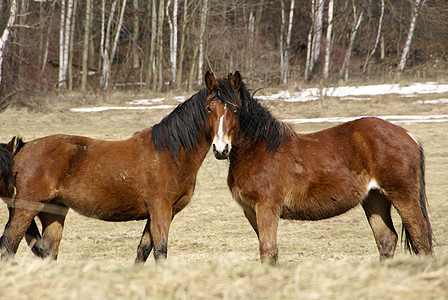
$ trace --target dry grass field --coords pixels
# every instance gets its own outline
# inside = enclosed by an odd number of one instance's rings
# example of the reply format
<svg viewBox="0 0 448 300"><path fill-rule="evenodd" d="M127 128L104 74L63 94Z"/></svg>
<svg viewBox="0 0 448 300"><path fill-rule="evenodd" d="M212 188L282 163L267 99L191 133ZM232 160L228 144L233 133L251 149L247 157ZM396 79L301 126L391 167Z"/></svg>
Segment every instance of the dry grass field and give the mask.
<svg viewBox="0 0 448 300"><path fill-rule="evenodd" d="M195 196L189 206L176 216L170 230L167 262L155 266L152 254L144 266L133 267L136 250L145 221L110 223L86 218L71 210L68 214L57 262L36 259L23 241L14 260L10 262L0 262L0 299L273 299L448 299L448 124L430 122L402 125L420 139L426 152L427 164L427 194L430 206L430 216L436 240L434 258L411 256L399 248L394 260L379 262L375 243L362 209L358 207L341 216L317 222L281 221L279 228L279 266L275 267L260 265L258 258L258 243L255 235L241 210L231 197L226 184L227 161L217 161L210 153L199 172ZM75 100L65 97L44 112L9 109L0 114L0 141L6 142L14 135L21 135L26 141L55 133L73 134L111 140L122 139L161 120L171 109L139 111L110 111L91 113L69 112L67 108L89 103L89 100ZM448 114L448 104L410 104L417 99L430 99L430 95L410 99L393 96L378 97L371 101L343 101L332 99L302 103L288 103L281 101L265 102L276 116L282 119L318 117L371 115L375 116ZM298 132L311 132L335 125L335 123L300 123L294 126ZM142 95L117 94L112 102L120 103ZM7 205L0 206L0 227L7 222ZM394 217L396 229L400 231L401 221L395 212ZM440 98L448 95L434 95Z"/></svg>

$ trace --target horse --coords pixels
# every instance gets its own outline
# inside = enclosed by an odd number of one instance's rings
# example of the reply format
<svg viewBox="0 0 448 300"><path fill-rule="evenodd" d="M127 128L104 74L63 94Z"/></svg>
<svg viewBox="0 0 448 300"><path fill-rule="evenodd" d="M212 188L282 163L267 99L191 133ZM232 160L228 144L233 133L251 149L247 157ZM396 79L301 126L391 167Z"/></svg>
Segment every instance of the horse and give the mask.
<svg viewBox="0 0 448 300"><path fill-rule="evenodd" d="M68 210L72 209L84 216L114 222L147 219L137 250L136 264L145 262L152 250L156 262L166 260L169 227L174 216L190 202L194 192L197 173L211 146L211 126L206 104L210 94L207 89L204 88L178 106L158 124L138 132L128 139L117 141L100 140L81 136L58 134L39 138L25 143L14 156L13 176L15 180L16 195L11 206L10 216L1 240L2 259L8 259L14 256L24 235L33 226L36 215L42 223L42 237L39 246L41 257L49 257L56 260L65 220Z"/></svg>
<svg viewBox="0 0 448 300"><path fill-rule="evenodd" d="M229 169L227 182L233 197L242 208L247 219L257 235L261 261L273 264L278 263L277 230L280 218L296 220L321 220L342 214L360 204L364 210L374 236L381 259L393 257L398 239L391 217L391 206L396 209L403 222L402 233L405 248L411 253L429 255L433 253L432 242L433 236L427 210L427 200L425 190L425 164L423 148L417 139L403 128L378 118L366 117L338 125L321 131L305 134L296 133L291 126L277 119L250 94L238 71L228 76L227 80L206 79L207 88L221 97L208 107L220 122L219 127L213 133L213 149L216 159L229 159Z"/></svg>

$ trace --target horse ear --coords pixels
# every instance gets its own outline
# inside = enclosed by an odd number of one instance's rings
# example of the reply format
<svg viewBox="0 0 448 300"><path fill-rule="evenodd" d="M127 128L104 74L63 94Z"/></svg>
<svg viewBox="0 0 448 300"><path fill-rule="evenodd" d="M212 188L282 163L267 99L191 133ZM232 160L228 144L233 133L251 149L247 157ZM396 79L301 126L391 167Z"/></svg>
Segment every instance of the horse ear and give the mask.
<svg viewBox="0 0 448 300"><path fill-rule="evenodd" d="M242 82L241 76L239 72L237 70L234 75L230 74L229 79L233 87L237 90L239 90L241 86Z"/></svg>
<svg viewBox="0 0 448 300"><path fill-rule="evenodd" d="M205 75L205 83L208 90L210 92L214 90L217 84L217 82L212 72L207 71Z"/></svg>
<svg viewBox="0 0 448 300"><path fill-rule="evenodd" d="M6 149L12 153L13 151L14 153L15 143L16 137L14 136L11 141L7 144Z"/></svg>

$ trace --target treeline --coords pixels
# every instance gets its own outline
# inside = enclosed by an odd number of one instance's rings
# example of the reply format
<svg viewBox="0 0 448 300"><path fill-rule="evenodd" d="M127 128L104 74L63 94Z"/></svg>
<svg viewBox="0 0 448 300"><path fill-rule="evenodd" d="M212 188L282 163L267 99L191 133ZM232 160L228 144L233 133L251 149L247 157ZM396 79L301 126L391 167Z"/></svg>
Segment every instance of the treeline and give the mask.
<svg viewBox="0 0 448 300"><path fill-rule="evenodd" d="M30 92L49 92L55 90L77 90L86 91L107 90L114 87L144 87L157 92L178 89L190 90L202 84L203 73L209 69L220 76L238 69L248 81L256 81L261 84L280 84L295 81L346 80L350 78L374 77L385 72L405 72L412 66L421 65L428 61L446 62L448 58L448 0L237 0L233 1L211 0L62 0L56 1L0 0L0 97L5 97L18 90Z"/></svg>

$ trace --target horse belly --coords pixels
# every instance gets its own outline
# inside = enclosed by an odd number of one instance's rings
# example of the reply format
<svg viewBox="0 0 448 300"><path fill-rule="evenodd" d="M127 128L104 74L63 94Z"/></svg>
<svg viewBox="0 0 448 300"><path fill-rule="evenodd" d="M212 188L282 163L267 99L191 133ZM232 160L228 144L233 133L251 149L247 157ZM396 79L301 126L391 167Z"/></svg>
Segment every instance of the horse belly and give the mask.
<svg viewBox="0 0 448 300"><path fill-rule="evenodd" d="M89 217L107 221L124 221L146 219L148 218L148 212L142 197L129 192L124 189L115 188L103 189L99 187L94 188L90 187L88 188L78 188L63 194L62 198L66 205L83 215Z"/></svg>
<svg viewBox="0 0 448 300"><path fill-rule="evenodd" d="M285 196L284 203L282 209L281 218L301 220L318 220L330 218L344 213L358 205L366 195L366 191L363 189L356 189L354 186L345 190L337 190L332 193L315 193L309 192L305 194L296 194L290 193Z"/></svg>

